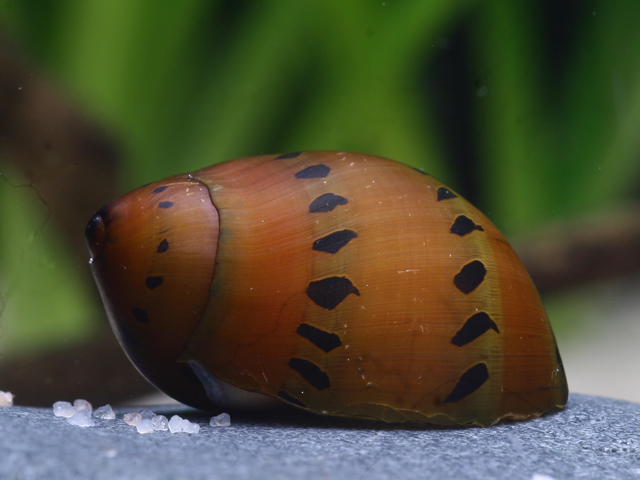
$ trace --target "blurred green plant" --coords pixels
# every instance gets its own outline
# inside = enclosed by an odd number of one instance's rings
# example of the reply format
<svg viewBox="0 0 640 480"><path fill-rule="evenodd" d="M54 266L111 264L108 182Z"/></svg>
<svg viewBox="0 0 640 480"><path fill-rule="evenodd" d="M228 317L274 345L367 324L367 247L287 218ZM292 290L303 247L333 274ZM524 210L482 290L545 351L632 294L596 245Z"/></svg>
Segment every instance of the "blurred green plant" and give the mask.
<svg viewBox="0 0 640 480"><path fill-rule="evenodd" d="M0 16L5 26L94 116L104 119L117 134L127 153L122 170L122 191L153 180L241 156L311 149L353 150L390 157L424 169L466 194L463 178L470 171L477 190L472 199L508 234L524 234L552 219L611 206L632 199L637 192L640 145L640 35L634 33L640 19L639 2L466 0L398 1L204 1L169 2L156 0L93 2L82 0L26 2L11 0L0 3ZM471 124L469 135L461 139L444 128L459 129L458 116L446 121L435 113L439 92L430 90L428 79L443 73L432 69L439 57L450 55L465 66L463 78L455 78L449 98L462 103ZM61 247L45 251L49 245L24 247L18 238L4 235L0 252L3 278L13 274L6 259L23 247L63 263ZM52 290L51 296L68 298L66 309L78 304L78 294ZM461 163L450 156L462 141L471 155ZM450 48L449 38L461 32L466 39L462 51ZM8 219L13 207L4 200L0 214ZM13 228L3 221L2 231ZM47 282L47 288L64 288Z"/></svg>
<svg viewBox="0 0 640 480"><path fill-rule="evenodd" d="M92 333L96 326L91 320L97 318L97 309L94 303L90 285L83 283L65 245L48 218L48 208L28 182L21 182L19 171L0 161L2 175L0 193L0 230L2 234L0 245L0 258L2 262L0 309L0 356L25 353L31 350L45 350L57 345L71 344Z"/></svg>
<svg viewBox="0 0 640 480"><path fill-rule="evenodd" d="M579 10L573 27L579 26L566 41L569 45L552 42L557 39L544 33L537 2L488 1L478 18L474 34L479 72L488 92L481 98L478 119L482 157L481 163L485 168L482 180L490 209L498 223L508 231L523 232L555 217L562 217L590 210L609 208L622 201L631 199L637 193L640 146L638 131L640 123L640 37L632 32L640 18L640 2L584 2ZM561 65L552 65L552 59L562 47Z"/></svg>

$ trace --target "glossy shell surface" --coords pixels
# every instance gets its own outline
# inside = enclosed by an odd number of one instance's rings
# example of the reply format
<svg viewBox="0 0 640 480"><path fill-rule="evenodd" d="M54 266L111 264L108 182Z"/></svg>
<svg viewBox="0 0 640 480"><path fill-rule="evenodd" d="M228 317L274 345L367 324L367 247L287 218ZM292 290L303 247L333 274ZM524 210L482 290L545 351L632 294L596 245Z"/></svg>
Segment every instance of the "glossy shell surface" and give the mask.
<svg viewBox="0 0 640 480"><path fill-rule="evenodd" d="M436 179L403 164L374 156L340 152L310 152L238 159L142 187L99 210L86 228L93 269L115 332L131 360L150 381L176 399L198 407L210 406L211 399L192 366L194 361L214 377L240 389L263 394L318 413L402 422L411 420L442 424L490 425L503 418L530 419L567 402L567 384L551 326L532 281L507 241L483 214Z"/></svg>

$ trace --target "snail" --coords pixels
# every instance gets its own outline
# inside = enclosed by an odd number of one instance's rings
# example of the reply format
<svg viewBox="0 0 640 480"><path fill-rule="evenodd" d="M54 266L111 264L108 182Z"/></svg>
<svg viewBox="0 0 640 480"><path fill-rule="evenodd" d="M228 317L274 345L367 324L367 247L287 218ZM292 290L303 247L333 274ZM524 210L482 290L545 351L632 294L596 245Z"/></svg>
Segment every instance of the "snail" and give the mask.
<svg viewBox="0 0 640 480"><path fill-rule="evenodd" d="M433 424L490 426L503 419L530 419L566 404L569 389L552 329L533 282L510 245L488 219L453 190L423 172L387 158L352 153L321 151L241 158L143 186L99 209L86 226L86 237L91 255L91 266L115 334L131 361L154 386L180 402L206 410L217 407L263 408L281 402L321 414L396 422L416 421Z"/></svg>

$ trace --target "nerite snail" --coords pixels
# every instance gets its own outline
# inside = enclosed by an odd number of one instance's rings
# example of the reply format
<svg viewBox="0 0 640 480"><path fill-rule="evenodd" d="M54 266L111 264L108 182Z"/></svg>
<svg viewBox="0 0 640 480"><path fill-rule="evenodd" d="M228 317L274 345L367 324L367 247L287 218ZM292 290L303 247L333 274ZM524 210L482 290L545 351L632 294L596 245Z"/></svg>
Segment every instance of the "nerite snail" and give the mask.
<svg viewBox="0 0 640 480"><path fill-rule="evenodd" d="M134 364L151 383L179 401L202 409L217 405L258 406L276 399L322 414L378 419L390 422L421 421L432 423L491 425L504 418L527 419L566 404L568 391L564 370L549 321L531 279L509 244L483 214L436 179L401 163L374 156L340 152L305 152L234 160L144 186L101 208L89 222L86 232L95 277L117 338Z"/></svg>

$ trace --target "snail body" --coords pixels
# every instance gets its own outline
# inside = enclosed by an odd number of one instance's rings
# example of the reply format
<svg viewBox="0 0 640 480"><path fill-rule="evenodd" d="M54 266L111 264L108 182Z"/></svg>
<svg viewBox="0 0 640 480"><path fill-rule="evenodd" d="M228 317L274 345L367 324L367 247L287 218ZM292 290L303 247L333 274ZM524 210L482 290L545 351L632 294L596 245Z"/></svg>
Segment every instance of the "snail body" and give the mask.
<svg viewBox="0 0 640 480"><path fill-rule="evenodd" d="M340 152L307 152L245 158L218 164L190 174L171 177L133 191L99 210L88 224L86 234L92 258L92 268L115 333L132 362L151 383L179 401L203 409L216 405L263 406L277 400L322 414L382 420L389 422L419 421L438 424L491 425L504 418L529 419L566 403L568 392L564 370L549 321L529 275L506 240L482 213L436 179L401 163L374 156Z"/></svg>

